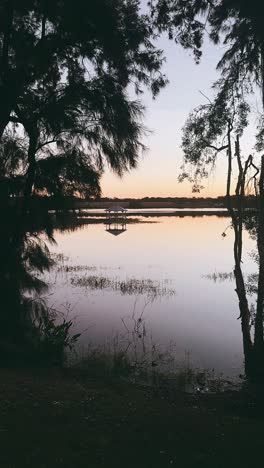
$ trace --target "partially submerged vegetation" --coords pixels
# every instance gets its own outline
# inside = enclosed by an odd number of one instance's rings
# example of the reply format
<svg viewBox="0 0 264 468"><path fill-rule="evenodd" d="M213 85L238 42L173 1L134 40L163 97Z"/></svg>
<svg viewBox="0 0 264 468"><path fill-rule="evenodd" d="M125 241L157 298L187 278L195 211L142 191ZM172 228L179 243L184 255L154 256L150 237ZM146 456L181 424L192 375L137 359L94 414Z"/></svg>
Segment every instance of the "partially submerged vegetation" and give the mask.
<svg viewBox="0 0 264 468"><path fill-rule="evenodd" d="M211 280L213 280L215 283L219 281L219 282L230 281L234 281L235 277L233 272L213 272L215 273L205 275L202 277Z"/></svg>
<svg viewBox="0 0 264 468"><path fill-rule="evenodd" d="M163 297L170 297L176 294L175 290L169 287L161 281L155 281L149 278L145 279L127 278L124 280L117 278L106 277L101 275L85 275L83 276L75 276L71 278L71 284L74 286L81 287L87 289L106 289L130 295L145 295L152 298Z"/></svg>
<svg viewBox="0 0 264 468"><path fill-rule="evenodd" d="M239 391L242 389L244 382L242 375L232 379L217 373L212 369L203 369L194 367L189 359L189 353L185 352L185 358L182 362L177 360L176 346L172 344L167 347L158 345L151 339L143 339L140 337L132 334L126 337L116 336L113 342L98 347L90 345L82 353L78 353L68 361L68 368L82 371L92 378L99 378L109 380L113 382L128 382L131 384L151 388L154 390L173 392L181 392L195 395L202 394L216 394L228 391Z"/></svg>
<svg viewBox="0 0 264 468"><path fill-rule="evenodd" d="M237 376L231 379L211 369L204 369L196 367L192 361L192 352L185 350L184 354L180 353L177 347L177 343L172 340L168 343L159 343L153 334L145 314L147 308L150 303L146 302L140 313L137 309L137 302L135 302L132 314L121 318L122 328L111 337L102 345L94 345L88 338L86 347L77 347L75 352L68 355L67 366L87 373L90 377L94 376L113 381L126 381L134 384L146 386L150 388L185 392L194 394L201 393L216 393L228 390L240 390L244 378Z"/></svg>
<svg viewBox="0 0 264 468"><path fill-rule="evenodd" d="M69 264L69 257L66 257L62 254L55 254L55 258L59 261L58 262L54 269L56 274L59 273L65 273L69 278L71 286L78 287L90 290L106 290L118 292L124 295L145 295L148 299L150 298L155 299L159 297L166 297L168 298L173 296L177 293L174 288L170 287L171 280L167 279L163 280L155 280L148 278L141 278L127 277L124 279L117 277L106 276L98 272L111 270L112 271L122 270L122 266L92 265L75 265Z"/></svg>
<svg viewBox="0 0 264 468"><path fill-rule="evenodd" d="M94 272L98 270L120 270L122 266L114 267L113 266L109 267L104 265L97 265L99 266L91 265L58 265L56 269L57 272L73 273L77 273L81 272L90 271Z"/></svg>

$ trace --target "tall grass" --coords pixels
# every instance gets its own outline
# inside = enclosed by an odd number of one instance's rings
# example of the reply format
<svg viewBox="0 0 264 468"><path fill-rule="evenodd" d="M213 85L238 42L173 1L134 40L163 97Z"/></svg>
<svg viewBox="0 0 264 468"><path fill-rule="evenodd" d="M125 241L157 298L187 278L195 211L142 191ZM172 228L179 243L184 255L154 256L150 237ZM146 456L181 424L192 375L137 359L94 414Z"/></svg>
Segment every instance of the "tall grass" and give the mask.
<svg viewBox="0 0 264 468"><path fill-rule="evenodd" d="M144 315L148 302L139 314L135 306L132 315L128 317L122 318L123 332L116 334L103 345L97 346L89 345L75 356L69 364L75 368L84 370L87 374L96 378L119 379L124 379L132 383L175 391L180 391L194 393L200 392L204 393L211 392L217 392L227 388L235 388L235 383L215 374L214 370L198 369L192 365L190 353L186 351L183 361L177 360L177 345L171 341L166 347L156 342L149 328Z"/></svg>

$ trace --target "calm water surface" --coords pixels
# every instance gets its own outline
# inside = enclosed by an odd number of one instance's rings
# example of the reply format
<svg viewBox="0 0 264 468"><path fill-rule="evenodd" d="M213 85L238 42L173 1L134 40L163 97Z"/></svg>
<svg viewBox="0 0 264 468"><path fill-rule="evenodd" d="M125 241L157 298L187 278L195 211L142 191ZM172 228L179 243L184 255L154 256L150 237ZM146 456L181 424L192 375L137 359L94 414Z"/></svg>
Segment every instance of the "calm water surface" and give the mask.
<svg viewBox="0 0 264 468"><path fill-rule="evenodd" d="M240 326L238 304L233 280L215 281L207 276L219 273L231 273L233 268L232 248L233 234L231 229L227 230L227 235L224 239L221 235L230 223L228 219L215 216L191 217L153 217L139 219L139 223L127 224L127 230L118 236L113 235L105 230L104 224L87 224L72 232L56 232L56 247L51 247L55 253L64 253L63 268L56 269L49 274L48 280L50 287L48 302L57 309L63 311L68 310L70 315L75 318L75 331L82 331L79 346L84 347L90 343L98 345L110 340L119 333L124 333L124 322L129 328L132 314L139 316L143 310L147 329L151 332L153 341L164 347L173 342L177 361L183 362L187 354L193 366L210 369L232 376L238 375L242 371L243 365L242 340ZM90 276L113 280L113 284L135 279L156 285L160 291L154 296L146 292L123 292L107 283L100 289L79 285L78 280ZM254 263L250 256L254 243L245 232L245 254L244 271L249 274L254 272ZM72 267L78 267L75 272Z"/></svg>

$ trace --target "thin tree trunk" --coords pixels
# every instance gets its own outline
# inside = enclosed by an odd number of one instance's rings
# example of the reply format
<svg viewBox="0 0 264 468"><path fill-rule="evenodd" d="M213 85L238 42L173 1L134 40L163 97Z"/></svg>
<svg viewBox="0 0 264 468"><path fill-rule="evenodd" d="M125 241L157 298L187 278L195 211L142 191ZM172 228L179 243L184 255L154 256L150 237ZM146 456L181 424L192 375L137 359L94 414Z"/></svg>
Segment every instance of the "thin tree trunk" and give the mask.
<svg viewBox="0 0 264 468"><path fill-rule="evenodd" d="M243 211L244 178L239 149L239 139L236 143L236 154L239 171L239 175L236 189L237 209L237 214L232 205L231 197L230 193L231 189L232 159L231 128L229 124L228 133L228 167L227 182L226 199L227 207L231 217L235 236L233 249L235 262L234 273L236 285L236 292L238 297L241 322L241 326L243 339L243 345L245 361L245 369L246 375L250 376L252 368L252 355L253 347L250 330L250 314L247 297L243 273L241 267L242 245Z"/></svg>
<svg viewBox="0 0 264 468"><path fill-rule="evenodd" d="M264 347L263 334L263 320L264 298L264 156L262 156L261 167L260 179L259 184L259 198L258 215L257 242L259 261L258 291L257 304L256 316L255 321L255 332L254 343L257 355L260 357L263 355Z"/></svg>

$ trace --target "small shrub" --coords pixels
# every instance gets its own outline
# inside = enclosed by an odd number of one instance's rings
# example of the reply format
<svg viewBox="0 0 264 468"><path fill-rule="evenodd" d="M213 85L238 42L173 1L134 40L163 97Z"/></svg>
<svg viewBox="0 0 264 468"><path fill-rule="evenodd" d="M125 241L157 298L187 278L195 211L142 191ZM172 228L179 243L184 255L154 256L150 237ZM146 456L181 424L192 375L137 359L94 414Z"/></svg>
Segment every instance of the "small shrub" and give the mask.
<svg viewBox="0 0 264 468"><path fill-rule="evenodd" d="M40 363L61 365L65 362L66 350L72 350L81 334L76 334L71 336L70 331L73 324L72 320L67 320L64 318L60 324L56 323L56 317L49 314L38 317L33 323L31 337L29 341L28 351L31 355L32 359Z"/></svg>

